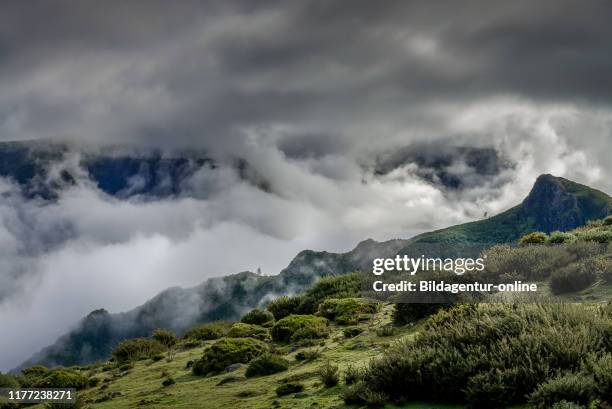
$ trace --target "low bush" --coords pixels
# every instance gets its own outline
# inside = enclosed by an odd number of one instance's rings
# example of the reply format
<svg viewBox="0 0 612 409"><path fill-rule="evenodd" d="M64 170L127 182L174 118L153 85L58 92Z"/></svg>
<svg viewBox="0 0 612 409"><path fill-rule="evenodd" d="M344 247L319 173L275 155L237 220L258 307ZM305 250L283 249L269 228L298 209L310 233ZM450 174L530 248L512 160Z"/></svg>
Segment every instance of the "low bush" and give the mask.
<svg viewBox="0 0 612 409"><path fill-rule="evenodd" d="M10 375L0 373L0 388L19 388L20 385L14 377Z"/></svg>
<svg viewBox="0 0 612 409"><path fill-rule="evenodd" d="M295 297L283 296L274 300L267 305L267 309L273 316L276 321L280 320L292 314L296 314L299 306L302 301L302 297Z"/></svg>
<svg viewBox="0 0 612 409"><path fill-rule="evenodd" d="M352 338L357 336L363 332L363 329L359 327L349 327L343 329L343 334L345 338Z"/></svg>
<svg viewBox="0 0 612 409"><path fill-rule="evenodd" d="M77 372L64 369L54 369L47 374L33 385L37 388L74 388L78 390L87 388L89 384L89 378Z"/></svg>
<svg viewBox="0 0 612 409"><path fill-rule="evenodd" d="M257 376L264 376L273 374L287 370L290 365L289 361L277 355L267 353L252 360L249 364L245 374L247 378Z"/></svg>
<svg viewBox="0 0 612 409"><path fill-rule="evenodd" d="M544 409L564 400L570 402L586 405L594 398L595 387L594 378L581 374L568 373L541 383L534 392L529 395L529 400L535 407Z"/></svg>
<svg viewBox="0 0 612 409"><path fill-rule="evenodd" d="M125 362L151 358L156 355L166 351L166 347L158 341L150 338L136 338L132 339L128 339L121 342L112 350L112 355L115 361L120 364Z"/></svg>
<svg viewBox="0 0 612 409"><path fill-rule="evenodd" d="M176 335L172 332L168 330L162 329L156 329L151 336L155 340L169 348L175 345L178 340Z"/></svg>
<svg viewBox="0 0 612 409"><path fill-rule="evenodd" d="M172 385L176 383L175 379L172 377L166 377L162 382L162 386L167 387Z"/></svg>
<svg viewBox="0 0 612 409"><path fill-rule="evenodd" d="M332 364L331 361L327 361L325 364L318 369L318 374L322 382L325 386L329 388L337 385L339 381L339 370L338 366Z"/></svg>
<svg viewBox="0 0 612 409"><path fill-rule="evenodd" d="M192 370L195 375L205 375L211 373L218 373L230 365L236 363L247 363L268 351L267 345L261 341L251 338L223 338L204 350L203 357L195 362L192 367Z"/></svg>
<svg viewBox="0 0 612 409"><path fill-rule="evenodd" d="M347 385L350 385L354 384L363 379L363 370L357 367L350 364L349 364L344 372L344 380Z"/></svg>
<svg viewBox="0 0 612 409"><path fill-rule="evenodd" d="M600 356L591 356L589 360L585 364L585 368L582 372L591 374L593 377L597 394L602 398L610 397L607 399L612 400L612 354L608 353Z"/></svg>
<svg viewBox="0 0 612 409"><path fill-rule="evenodd" d="M259 325L251 324L247 324L240 322L241 323L236 323L231 327L226 336L230 338L255 338L264 341L270 341L270 335L269 330Z"/></svg>
<svg viewBox="0 0 612 409"><path fill-rule="evenodd" d="M228 331L229 327L229 323L220 322L211 323L203 324L196 326L188 330L183 336L184 339L201 340L199 341L211 340L215 340L221 338Z"/></svg>
<svg viewBox="0 0 612 409"><path fill-rule="evenodd" d="M392 314L393 322L397 325L404 325L418 321L436 312L445 305L444 304L418 303L398 303L394 305L393 316Z"/></svg>
<svg viewBox="0 0 612 409"><path fill-rule="evenodd" d="M519 241L520 246L521 245L535 245L547 243L548 237L546 234L547 233L539 232L532 232L521 237Z"/></svg>
<svg viewBox="0 0 612 409"><path fill-rule="evenodd" d="M612 283L612 258L603 258L595 261L594 264L595 270L600 274L602 279L607 283Z"/></svg>
<svg viewBox="0 0 612 409"><path fill-rule="evenodd" d="M565 244L572 243L576 240L576 236L574 234L566 232L554 231L556 232L551 233L551 234L548 239L548 243L553 244Z"/></svg>
<svg viewBox="0 0 612 409"><path fill-rule="evenodd" d="M605 226L611 226L612 224L612 215L609 215L604 219L603 224Z"/></svg>
<svg viewBox="0 0 612 409"><path fill-rule="evenodd" d="M241 322L247 324L260 325L264 326L265 325L271 325L274 321L274 315L270 311L258 309L257 308L252 310L241 318Z"/></svg>
<svg viewBox="0 0 612 409"><path fill-rule="evenodd" d="M580 291L586 288L592 284L597 280L597 274L593 263L585 261L570 264L566 267L552 273L550 280L550 286L553 293L558 294Z"/></svg>
<svg viewBox="0 0 612 409"><path fill-rule="evenodd" d="M571 402L565 401L567 400L562 400L562 401L555 403L552 407L551 405L551 409L587 409L586 406L581 405Z"/></svg>
<svg viewBox="0 0 612 409"><path fill-rule="evenodd" d="M360 405L364 404L368 407L373 408L384 407L385 402L389 400L389 397L383 393L377 392L370 390L364 382L362 381L350 385L341 392L341 397L347 405Z"/></svg>
<svg viewBox="0 0 612 409"><path fill-rule="evenodd" d="M302 392L304 390L304 386L302 384L298 383L293 383L289 382L284 384L283 384L276 388L275 392L276 392L277 396L281 397L284 396L291 394Z"/></svg>
<svg viewBox="0 0 612 409"><path fill-rule="evenodd" d="M330 319L341 325L357 324L360 320L368 319L370 315L378 311L380 307L380 303L365 300L358 298L333 298L323 300L318 307L317 315Z"/></svg>
<svg viewBox="0 0 612 409"><path fill-rule="evenodd" d="M393 336L396 332L395 328L391 325L385 325L376 329L376 332L377 336L382 337Z"/></svg>
<svg viewBox="0 0 612 409"><path fill-rule="evenodd" d="M316 339L328 337L329 332L327 319L310 315L289 315L275 323L271 330L272 339L277 342L282 342L295 341L301 339Z"/></svg>
<svg viewBox="0 0 612 409"><path fill-rule="evenodd" d="M296 353L295 358L298 361L312 361L320 357L322 353L318 350L313 349L310 349L306 350L300 351Z"/></svg>
<svg viewBox="0 0 612 409"><path fill-rule="evenodd" d="M578 236L579 239L585 241L590 242L594 242L604 244L612 242L612 231L608 230L591 230L583 233Z"/></svg>
<svg viewBox="0 0 612 409"><path fill-rule="evenodd" d="M391 400L401 400L409 396L412 400L429 399L433 396L442 401L455 402L467 401L474 406L495 407L525 403L525 396L541 388L533 398L540 401L550 389L540 385L549 381L552 374L579 371L590 354L601 357L611 349L612 315L605 313L605 309L579 304L471 304L454 306L440 311L429 318L414 339L402 339L385 351L381 357L372 360L364 374L364 381L372 391L388 395Z"/></svg>

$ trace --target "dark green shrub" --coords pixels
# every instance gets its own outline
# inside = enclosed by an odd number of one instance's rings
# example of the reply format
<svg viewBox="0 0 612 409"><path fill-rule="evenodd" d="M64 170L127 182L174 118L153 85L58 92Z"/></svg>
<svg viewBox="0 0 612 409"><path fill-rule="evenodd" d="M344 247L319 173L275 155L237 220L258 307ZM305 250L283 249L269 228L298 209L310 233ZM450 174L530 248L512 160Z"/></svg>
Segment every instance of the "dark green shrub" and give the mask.
<svg viewBox="0 0 612 409"><path fill-rule="evenodd" d="M264 341L270 341L270 335L269 330L259 325L241 323L235 323L230 329L226 336L230 338L255 338Z"/></svg>
<svg viewBox="0 0 612 409"><path fill-rule="evenodd" d="M254 359L250 362L246 371L246 377L263 376L269 375L284 371L288 369L290 365L289 361L277 355L268 353L260 356Z"/></svg>
<svg viewBox="0 0 612 409"><path fill-rule="evenodd" d="M176 383L175 379L172 377L168 377L162 381L162 386L167 387L172 385Z"/></svg>
<svg viewBox="0 0 612 409"><path fill-rule="evenodd" d="M192 328L186 332L183 336L183 338L203 341L206 340L215 340L221 338L226 333L229 328L229 324L222 322L218 322L214 323L202 324Z"/></svg>
<svg viewBox="0 0 612 409"><path fill-rule="evenodd" d="M370 390L364 382L360 381L345 388L341 393L341 397L347 405L360 405L364 404L368 407L373 408L383 407L385 403L389 400L389 397L383 393L377 392Z"/></svg>
<svg viewBox="0 0 612 409"><path fill-rule="evenodd" d="M525 402L525 396L549 379L551 374L580 370L589 353L602 354L610 347L611 317L602 313L603 310L588 305L572 304L470 304L454 306L440 311L429 318L414 339L402 339L384 352L382 356L371 361L364 375L364 381L372 391L386 394L395 401L409 396L412 400L429 399L433 396L442 401L455 402L465 401L470 398L476 405L492 407L499 404L499 394L503 392L504 407Z"/></svg>
<svg viewBox="0 0 612 409"><path fill-rule="evenodd" d="M323 300L318 307L317 315L319 315L334 321L341 325L357 324L360 320L368 319L370 315L378 311L380 304L376 302L369 301L358 298L344 298L338 299L332 298Z"/></svg>
<svg viewBox="0 0 612 409"><path fill-rule="evenodd" d="M376 329L376 332L377 336L382 337L393 336L396 332L394 327L391 325L385 325Z"/></svg>
<svg viewBox="0 0 612 409"><path fill-rule="evenodd" d="M554 231L556 232L551 233L551 234L548 239L548 243L553 244L564 244L571 243L575 241L576 241L576 236L574 234L566 232Z"/></svg>
<svg viewBox="0 0 612 409"><path fill-rule="evenodd" d="M393 316L393 322L397 325L404 325L418 321L436 312L445 305L442 304L420 303L398 303L394 305Z"/></svg>
<svg viewBox="0 0 612 409"><path fill-rule="evenodd" d="M267 305L267 309L273 316L275 320L279 320L292 314L296 314L299 306L302 301L302 297L293 297L283 296L274 300Z"/></svg>
<svg viewBox="0 0 612 409"><path fill-rule="evenodd" d="M605 399L612 400L612 354L608 353L601 356L594 356L589 359L585 365L585 369L584 372L592 375L595 383L597 393L600 398Z"/></svg>
<svg viewBox="0 0 612 409"><path fill-rule="evenodd" d="M135 338L125 340L118 344L112 351L112 356L117 363L121 363L138 360L151 358L156 355L166 351L166 347L158 341L150 338Z"/></svg>
<svg viewBox="0 0 612 409"><path fill-rule="evenodd" d="M612 242L612 231L608 230L591 230L593 231L588 231L580 235L579 238L581 240L599 243L601 244L608 243Z"/></svg>
<svg viewBox="0 0 612 409"><path fill-rule="evenodd" d="M10 375L0 373L0 388L19 388L20 385L14 377Z"/></svg>
<svg viewBox="0 0 612 409"><path fill-rule="evenodd" d="M592 263L584 262L571 263L566 267L552 273L550 280L550 286L553 293L558 294L580 291L586 288L595 282L597 278L597 274Z"/></svg>
<svg viewBox="0 0 612 409"><path fill-rule="evenodd" d="M548 237L546 233L540 232L533 232L523 236L518 242L522 245L534 245L543 244L547 242Z"/></svg>
<svg viewBox="0 0 612 409"><path fill-rule="evenodd" d="M257 309L257 308L252 310L241 318L241 322L246 324L263 325L271 325L274 321L274 315L270 312L266 310Z"/></svg>
<svg viewBox="0 0 612 409"><path fill-rule="evenodd" d="M595 270L600 274L602 279L607 283L612 283L612 258L602 258L594 261L593 264Z"/></svg>
<svg viewBox="0 0 612 409"><path fill-rule="evenodd" d="M49 369L41 365L35 365L33 366L22 370L22 373L25 377L30 378L39 378L44 376L49 373Z"/></svg>
<svg viewBox="0 0 612 409"><path fill-rule="evenodd" d="M172 332L168 330L162 329L156 329L153 333L151 337L155 340L169 348L175 345L178 340L176 335Z"/></svg>
<svg viewBox="0 0 612 409"><path fill-rule="evenodd" d="M344 372L344 380L347 385L350 385L354 384L363 379L363 370L357 367L350 364L349 364Z"/></svg>
<svg viewBox="0 0 612 409"><path fill-rule="evenodd" d="M554 404L563 400L584 405L588 405L590 401L594 398L595 385L592 378L583 374L568 373L546 381L539 385L535 391L529 395L530 403L537 407L542 409L549 408Z"/></svg>
<svg viewBox="0 0 612 409"><path fill-rule="evenodd" d="M586 406L581 405L563 400L561 401L556 403L550 408L553 409L586 409Z"/></svg>
<svg viewBox="0 0 612 409"><path fill-rule="evenodd" d="M323 300L331 298L339 299L342 298L352 298L359 297L361 292L361 284L362 276L358 273L345 274L345 275L325 277L316 282L305 294L302 298L301 302L296 313L301 314L314 314L318 309L319 305Z"/></svg>
<svg viewBox="0 0 612 409"><path fill-rule="evenodd" d="M202 358L194 363L192 368L194 375L205 375L209 373L218 373L230 365L236 363L246 363L268 351L267 345L261 341L251 338L226 338L218 341L204 350Z"/></svg>
<svg viewBox="0 0 612 409"><path fill-rule="evenodd" d="M290 315L275 322L271 330L272 339L277 342L287 342L290 340L296 340L292 337L300 330L298 334L298 339L304 339L299 337L324 338L329 335L328 324L327 319L310 315Z"/></svg>
<svg viewBox="0 0 612 409"><path fill-rule="evenodd" d="M609 215L604 219L603 224L604 226L608 226L612 225L612 215Z"/></svg>
<svg viewBox="0 0 612 409"><path fill-rule="evenodd" d="M308 349L310 350L305 350L297 352L294 358L298 361L311 361L316 359L321 356L321 352L318 350L312 349Z"/></svg>
<svg viewBox="0 0 612 409"><path fill-rule="evenodd" d="M162 354L157 354L150 358L155 362L157 362L163 359L164 357L164 355Z"/></svg>
<svg viewBox="0 0 612 409"><path fill-rule="evenodd" d="M339 381L339 370L338 366L334 365L328 360L325 364L318 369L318 374L325 387L332 387L337 385Z"/></svg>
<svg viewBox="0 0 612 409"><path fill-rule="evenodd" d="M349 327L343 329L343 335L347 338L352 338L357 336L363 332L363 329L359 327Z"/></svg>
<svg viewBox="0 0 612 409"><path fill-rule="evenodd" d="M85 376L79 373L65 369L54 369L34 384L36 388L74 388L78 390L87 388L89 384L89 379Z"/></svg>
<svg viewBox="0 0 612 409"><path fill-rule="evenodd" d="M276 395L280 397L296 393L301 392L304 390L304 386L302 384L298 383L290 383L290 382L281 385L275 389Z"/></svg>

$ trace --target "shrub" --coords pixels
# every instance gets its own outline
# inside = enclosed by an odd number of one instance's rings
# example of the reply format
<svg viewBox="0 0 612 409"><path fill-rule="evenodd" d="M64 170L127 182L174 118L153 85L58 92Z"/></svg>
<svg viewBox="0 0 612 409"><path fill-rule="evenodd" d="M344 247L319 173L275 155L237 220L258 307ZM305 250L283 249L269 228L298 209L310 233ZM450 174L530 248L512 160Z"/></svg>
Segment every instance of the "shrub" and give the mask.
<svg viewBox="0 0 612 409"><path fill-rule="evenodd" d="M246 371L246 377L263 376L269 375L287 370L290 365L289 361L277 355L267 353L256 358L251 361Z"/></svg>
<svg viewBox="0 0 612 409"><path fill-rule="evenodd" d="M584 289L595 282L597 278L597 274L592 263L584 262L578 262L570 264L566 267L552 273L550 280L550 286L553 293L558 294L579 291Z"/></svg>
<svg viewBox="0 0 612 409"><path fill-rule="evenodd" d="M263 325L271 325L274 321L274 315L270 311L258 309L253 309L248 313L241 318L241 322L246 324Z"/></svg>
<svg viewBox="0 0 612 409"><path fill-rule="evenodd" d="M434 313L444 306L443 304L417 303L398 303L394 304L393 317L392 315L393 321L396 325L403 325L415 322L428 316Z"/></svg>
<svg viewBox="0 0 612 409"><path fill-rule="evenodd" d="M607 283L612 283L612 258L605 258L594 261L594 264L596 271L601 274L602 279Z"/></svg>
<svg viewBox="0 0 612 409"><path fill-rule="evenodd" d="M364 382L361 381L349 386L342 391L341 396L345 403L350 405L359 404L364 404L369 407L374 408L384 406L384 403L389 400L389 397L383 393L377 392L370 390Z"/></svg>
<svg viewBox="0 0 612 409"><path fill-rule="evenodd" d="M219 322L211 323L199 325L188 330L183 336L183 338L203 341L206 340L215 340L221 338L226 333L229 326L227 323Z"/></svg>
<svg viewBox="0 0 612 409"><path fill-rule="evenodd" d="M371 360L364 374L364 381L372 391L383 393L393 400L400 400L408 396L412 399L428 399L433 396L442 401L465 401L468 397L478 405L492 407L499 404L498 391L503 393L504 407L525 402L525 395L532 392L555 373L574 372L581 368L589 351L595 354L604 354L610 347L611 317L591 305L571 304L470 304L454 306L440 311L429 318L414 339L402 339L389 348L379 357Z"/></svg>
<svg viewBox="0 0 612 409"><path fill-rule="evenodd" d="M592 357L587 361L585 371L587 373L592 374L595 384L597 394L604 399L612 399L612 354L608 353L602 356L596 356Z"/></svg>
<svg viewBox="0 0 612 409"><path fill-rule="evenodd" d="M172 377L168 377L162 381L162 386L167 387L172 385L176 383L175 379Z"/></svg>
<svg viewBox="0 0 612 409"><path fill-rule="evenodd" d="M321 356L321 352L318 350L312 349L308 349L310 350L305 350L297 352L294 358L298 361L311 361L316 359Z"/></svg>
<svg viewBox="0 0 612 409"><path fill-rule="evenodd" d="M551 234L548 239L548 243L553 244L564 244L571 243L575 241L576 241L576 236L574 234L565 232L556 231L552 233Z"/></svg>
<svg viewBox="0 0 612 409"><path fill-rule="evenodd" d="M595 385L592 377L572 373L568 373L549 380L540 384L534 392L529 395L530 402L538 408L549 408L554 404L563 400L584 405L587 405L594 396Z"/></svg>
<svg viewBox="0 0 612 409"><path fill-rule="evenodd" d="M357 336L363 332L363 329L359 327L349 327L343 329L343 335L347 338L352 338Z"/></svg>
<svg viewBox="0 0 612 409"><path fill-rule="evenodd" d="M319 368L318 374L325 387L332 387L337 385L339 381L339 370L338 366L334 365L328 360L324 365Z"/></svg>
<svg viewBox="0 0 612 409"><path fill-rule="evenodd" d="M563 400L561 401L556 403L550 408L553 409L586 409L586 407L575 403L566 401L567 400Z"/></svg>
<svg viewBox="0 0 612 409"><path fill-rule="evenodd" d="M302 300L300 297L293 297L283 296L274 300L268 304L267 309L273 316L277 321L297 312L297 310Z"/></svg>
<svg viewBox="0 0 612 409"><path fill-rule="evenodd" d="M523 236L518 242L522 245L532 245L543 244L547 242L548 237L545 233L541 232L533 232Z"/></svg>
<svg viewBox="0 0 612 409"><path fill-rule="evenodd" d="M272 328L271 332L273 340L279 342L288 342L289 340L304 339L301 337L320 338L324 338L329 335L327 319L310 315L290 315L276 322ZM296 339L294 336L298 330L302 330L298 333Z"/></svg>
<svg viewBox="0 0 612 409"><path fill-rule="evenodd" d="M344 380L347 385L351 385L354 384L363 379L363 373L362 369L359 368L350 364L349 364L346 369L344 373Z"/></svg>
<svg viewBox="0 0 612 409"><path fill-rule="evenodd" d="M247 363L266 352L268 348L264 342L251 338L226 338L218 341L204 350L202 358L193 364L192 368L194 375L205 375L209 373L216 373L221 371L228 366L235 363Z"/></svg>
<svg viewBox="0 0 612 409"><path fill-rule="evenodd" d="M359 298L349 298L335 299L324 299L319 305L317 315L319 315L334 321L341 325L356 324L361 320L368 319L370 315L378 311L380 304L376 302L367 301Z"/></svg>
<svg viewBox="0 0 612 409"><path fill-rule="evenodd" d="M586 241L594 242L603 244L612 242L612 231L608 230L591 230L579 235L579 239Z"/></svg>
<svg viewBox="0 0 612 409"><path fill-rule="evenodd" d="M281 385L275 389L276 395L280 397L295 393L301 392L304 390L304 386L302 384L298 383L290 383L290 382Z"/></svg>
<svg viewBox="0 0 612 409"><path fill-rule="evenodd" d="M300 304L296 313L303 314L314 314L318 309L319 305L323 300L331 298L339 299L342 298L350 298L359 297L361 292L361 280L362 276L358 273L352 273L338 276L325 277L316 282L305 294L302 298Z"/></svg>
<svg viewBox="0 0 612 409"><path fill-rule="evenodd" d="M162 329L156 329L153 333L151 337L155 340L169 348L173 346L177 343L177 336L172 332L168 330Z"/></svg>
<svg viewBox="0 0 612 409"><path fill-rule="evenodd" d="M22 370L22 373L25 377L30 378L37 378L42 377L49 373L49 369L41 365L35 365L33 366Z"/></svg>
<svg viewBox="0 0 612 409"><path fill-rule="evenodd" d="M603 224L604 226L608 226L612 225L612 215L609 215L604 219Z"/></svg>
<svg viewBox="0 0 612 409"><path fill-rule="evenodd" d="M230 329L226 336L230 338L254 338L265 341L270 341L270 335L269 330L259 325L239 323L235 323Z"/></svg>
<svg viewBox="0 0 612 409"><path fill-rule="evenodd" d="M112 354L115 361L119 363L144 359L151 358L156 355L165 351L167 348L157 340L146 338L135 338L125 340L120 343L113 349Z"/></svg>
<svg viewBox="0 0 612 409"><path fill-rule="evenodd" d="M0 373L0 388L19 388L19 384L13 376L6 374L4 374Z"/></svg>
<svg viewBox="0 0 612 409"><path fill-rule="evenodd" d="M377 328L376 332L377 336L381 337L392 336L395 334L395 328L391 325L385 325L378 328Z"/></svg>
<svg viewBox="0 0 612 409"><path fill-rule="evenodd" d="M34 384L35 388L74 388L79 390L87 388L89 384L89 379L85 376L79 373L65 369L54 369Z"/></svg>

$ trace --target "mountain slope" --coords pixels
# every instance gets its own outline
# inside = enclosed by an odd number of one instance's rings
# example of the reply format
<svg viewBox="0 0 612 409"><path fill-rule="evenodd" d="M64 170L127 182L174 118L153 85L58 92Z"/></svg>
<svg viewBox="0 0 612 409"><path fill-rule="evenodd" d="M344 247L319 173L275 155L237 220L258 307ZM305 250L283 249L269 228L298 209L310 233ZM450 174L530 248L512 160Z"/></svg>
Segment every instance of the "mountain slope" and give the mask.
<svg viewBox="0 0 612 409"><path fill-rule="evenodd" d="M494 244L512 242L531 231L569 230L584 224L587 220L606 217L612 211L612 198L604 193L576 183L549 175L542 175L537 180L527 198L520 204L496 216L483 220L459 225L420 235L408 240L399 239L382 242L367 240L360 243L348 253L317 252L309 250L300 252L278 276L266 277L247 272L208 280L199 286L187 289L177 288L168 289L134 310L120 314L110 314L103 310L90 314L75 329L35 355L20 367L26 367L38 363L49 365L67 365L87 363L107 357L113 345L125 338L149 335L154 328L162 327L181 332L195 323L223 319L237 319L247 310L280 295L301 292L322 276L369 270L373 259L403 254L419 255L425 252L476 251Z"/></svg>

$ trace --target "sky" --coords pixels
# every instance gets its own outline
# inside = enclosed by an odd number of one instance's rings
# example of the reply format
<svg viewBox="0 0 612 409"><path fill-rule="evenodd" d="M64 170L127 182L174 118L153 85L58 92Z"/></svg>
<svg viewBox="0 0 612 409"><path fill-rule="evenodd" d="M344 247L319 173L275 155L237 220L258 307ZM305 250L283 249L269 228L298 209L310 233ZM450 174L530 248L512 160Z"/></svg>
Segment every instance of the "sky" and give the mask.
<svg viewBox="0 0 612 409"><path fill-rule="evenodd" d="M266 274L276 274L302 249L348 251L363 239L407 238L417 233L498 213L522 201L539 173L553 173L612 193L612 108L611 5L605 1L389 1L154 1L60 1L3 1L0 17L0 141L40 140L47 144L67 140L73 149L63 165L82 175L79 185L66 188L54 204L23 198L12 181L0 178L0 361L0 370L8 369L53 340L91 310L103 307L115 313L133 308L170 285L193 286L210 277L260 268ZM140 154L157 148L169 156L188 150L202 150L222 164L215 172L197 171L187 182L189 193L175 198L123 200L103 194L78 168L80 153L112 146ZM236 158L245 159L267 190L245 182L231 164ZM437 161L443 154L452 158L443 171L461 183L453 187L441 180ZM486 169L478 169L468 160L470 150L485 159Z"/></svg>

